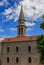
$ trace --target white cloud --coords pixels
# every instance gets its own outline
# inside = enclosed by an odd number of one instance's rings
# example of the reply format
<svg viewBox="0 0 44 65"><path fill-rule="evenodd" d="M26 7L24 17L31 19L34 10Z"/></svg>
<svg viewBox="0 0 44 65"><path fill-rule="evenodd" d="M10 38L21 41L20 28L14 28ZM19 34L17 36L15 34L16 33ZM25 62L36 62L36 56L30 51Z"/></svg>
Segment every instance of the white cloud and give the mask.
<svg viewBox="0 0 44 65"><path fill-rule="evenodd" d="M6 17L6 21L13 19L14 19L14 13L10 14L12 15L7 15Z"/></svg>
<svg viewBox="0 0 44 65"><path fill-rule="evenodd" d="M14 19L14 22L18 20L19 15L21 7L19 5L18 8L14 9L15 8L11 7L7 9L4 9L6 10L2 13L6 18L6 20L2 20L4 21L2 22L7 21L11 19Z"/></svg>
<svg viewBox="0 0 44 65"><path fill-rule="evenodd" d="M0 32L4 32L4 30L2 29L0 29Z"/></svg>
<svg viewBox="0 0 44 65"><path fill-rule="evenodd" d="M10 28L10 31L17 31L17 28Z"/></svg>
<svg viewBox="0 0 44 65"><path fill-rule="evenodd" d="M0 3L0 7L1 6L7 5L6 6L10 3L6 0L2 0Z"/></svg>
<svg viewBox="0 0 44 65"><path fill-rule="evenodd" d="M25 22L25 25L28 26L34 26L36 24L33 22Z"/></svg>
<svg viewBox="0 0 44 65"><path fill-rule="evenodd" d="M16 6L16 8L13 7L13 6L7 9L5 9L5 12L3 12L3 14L6 17L6 21L10 20L10 19L14 19L14 22L18 20L19 17L20 9L21 9L21 5L23 5L24 16L26 20L32 19L31 20L35 20L41 16L42 16L42 14L44 14L44 0L24 0L20 2L20 5L18 5L18 8L16 2L14 6ZM6 0L5 0L6 3ZM12 14L11 13L12 13ZM11 15L10 14L11 14Z"/></svg>
<svg viewBox="0 0 44 65"><path fill-rule="evenodd" d="M4 28L3 30L1 24L0 26L0 32L4 32Z"/></svg>
<svg viewBox="0 0 44 65"><path fill-rule="evenodd" d="M32 31L34 29L32 28L27 28L27 31Z"/></svg>
<svg viewBox="0 0 44 65"><path fill-rule="evenodd" d="M3 39L5 38L0 38L0 43Z"/></svg>
<svg viewBox="0 0 44 65"><path fill-rule="evenodd" d="M7 21L6 22L9 20L14 19L15 13L14 9L12 8L14 7L9 7L11 8L5 9L6 10L2 13L3 17L7 18L1 22L3 22Z"/></svg>
<svg viewBox="0 0 44 65"><path fill-rule="evenodd" d="M41 16L44 12L43 13L44 9L44 0L42 0L39 2L38 3L39 0L23 0L22 4L24 9L24 13L25 15L28 19L31 18L35 20L36 19ZM35 8L36 9L33 9L33 5ZM41 2L43 1L43 3ZM35 13L35 17L34 15ZM37 16L37 14L38 14L38 15ZM33 16L34 16L34 17L33 18Z"/></svg>
<svg viewBox="0 0 44 65"><path fill-rule="evenodd" d="M0 2L0 6L3 6L3 2Z"/></svg>
<svg viewBox="0 0 44 65"><path fill-rule="evenodd" d="M4 15L7 15L13 12L14 11L10 8L6 9L5 10Z"/></svg>
<svg viewBox="0 0 44 65"><path fill-rule="evenodd" d="M11 6L10 8L6 9L5 10L2 14L4 15L8 15L12 13L15 13L15 8L14 8Z"/></svg>

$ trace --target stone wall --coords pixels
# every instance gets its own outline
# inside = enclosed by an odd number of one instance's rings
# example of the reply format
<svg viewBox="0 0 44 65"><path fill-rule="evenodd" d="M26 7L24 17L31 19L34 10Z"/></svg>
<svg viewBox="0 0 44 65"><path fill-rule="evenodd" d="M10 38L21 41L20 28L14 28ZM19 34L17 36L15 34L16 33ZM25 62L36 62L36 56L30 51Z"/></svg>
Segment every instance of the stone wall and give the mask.
<svg viewBox="0 0 44 65"><path fill-rule="evenodd" d="M30 65L28 64L33 65L39 65L39 54L37 53L36 46L36 41L29 41L25 42L20 42L8 43L3 43L2 46L2 65ZM28 51L28 47L30 44L31 48L31 52ZM19 58L19 62L17 64L16 60L16 56L17 57ZM11 48L10 49L9 53L7 53L7 47ZM11 58L10 59L9 64L7 61L7 57ZM31 63L28 62L28 58L31 57ZM18 52L16 52L16 47L18 47Z"/></svg>

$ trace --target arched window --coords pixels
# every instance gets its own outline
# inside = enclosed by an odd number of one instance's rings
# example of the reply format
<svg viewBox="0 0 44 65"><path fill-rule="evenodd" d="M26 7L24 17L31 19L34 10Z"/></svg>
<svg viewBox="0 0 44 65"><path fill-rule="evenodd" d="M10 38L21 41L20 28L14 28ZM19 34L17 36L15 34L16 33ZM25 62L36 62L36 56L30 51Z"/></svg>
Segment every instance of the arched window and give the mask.
<svg viewBox="0 0 44 65"><path fill-rule="evenodd" d="M9 62L9 57L7 57L7 62Z"/></svg>
<svg viewBox="0 0 44 65"><path fill-rule="evenodd" d="M7 52L9 52L9 47L7 47Z"/></svg>
<svg viewBox="0 0 44 65"><path fill-rule="evenodd" d="M16 52L18 52L18 47L16 47Z"/></svg>
<svg viewBox="0 0 44 65"><path fill-rule="evenodd" d="M21 28L21 35L23 35L23 28Z"/></svg>
<svg viewBox="0 0 44 65"><path fill-rule="evenodd" d="M19 27L18 33L20 36L20 29Z"/></svg>
<svg viewBox="0 0 44 65"><path fill-rule="evenodd" d="M19 62L19 58L17 56L16 60L17 64Z"/></svg>
<svg viewBox="0 0 44 65"><path fill-rule="evenodd" d="M29 57L28 60L29 63L31 63L31 57Z"/></svg>
<svg viewBox="0 0 44 65"><path fill-rule="evenodd" d="M31 46L28 46L28 51L31 52Z"/></svg>

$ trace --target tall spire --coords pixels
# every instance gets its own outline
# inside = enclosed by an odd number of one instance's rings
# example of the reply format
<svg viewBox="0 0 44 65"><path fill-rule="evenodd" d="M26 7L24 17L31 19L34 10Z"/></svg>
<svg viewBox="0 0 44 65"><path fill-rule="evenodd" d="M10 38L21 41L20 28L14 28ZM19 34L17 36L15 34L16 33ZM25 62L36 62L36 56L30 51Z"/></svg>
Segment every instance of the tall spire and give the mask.
<svg viewBox="0 0 44 65"><path fill-rule="evenodd" d="M23 10L23 6L21 6L20 16L19 17L19 21L25 21Z"/></svg>
<svg viewBox="0 0 44 65"><path fill-rule="evenodd" d="M23 10L22 6L21 5L20 17L19 15L18 24L17 31L19 38L21 36L25 36L26 35L26 31L25 20Z"/></svg>

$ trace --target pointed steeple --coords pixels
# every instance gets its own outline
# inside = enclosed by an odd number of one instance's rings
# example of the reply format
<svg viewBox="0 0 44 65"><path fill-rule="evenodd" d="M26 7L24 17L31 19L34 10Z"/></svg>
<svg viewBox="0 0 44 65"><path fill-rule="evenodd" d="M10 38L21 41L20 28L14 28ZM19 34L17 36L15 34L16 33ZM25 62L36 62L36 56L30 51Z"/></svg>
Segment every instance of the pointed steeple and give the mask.
<svg viewBox="0 0 44 65"><path fill-rule="evenodd" d="M23 6L21 6L20 16L19 17L19 21L25 21L23 10Z"/></svg>
<svg viewBox="0 0 44 65"><path fill-rule="evenodd" d="M25 20L23 10L22 5L21 7L20 16L19 16L17 29L17 33L19 37L21 36L25 36L26 35L26 31Z"/></svg>

